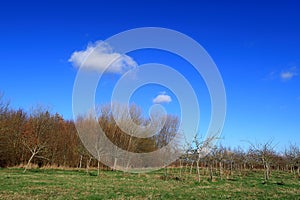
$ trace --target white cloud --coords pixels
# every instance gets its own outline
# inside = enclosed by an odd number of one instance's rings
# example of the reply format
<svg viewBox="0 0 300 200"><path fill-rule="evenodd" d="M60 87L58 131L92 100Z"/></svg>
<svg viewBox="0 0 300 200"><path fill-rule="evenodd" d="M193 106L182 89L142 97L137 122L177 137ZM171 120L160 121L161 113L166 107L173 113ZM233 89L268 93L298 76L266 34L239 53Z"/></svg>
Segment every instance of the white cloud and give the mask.
<svg viewBox="0 0 300 200"><path fill-rule="evenodd" d="M286 81L291 79L296 76L298 76L297 69L296 67L293 67L289 69L289 70L281 72L280 75L281 80Z"/></svg>
<svg viewBox="0 0 300 200"><path fill-rule="evenodd" d="M153 103L157 104L160 103L170 103L172 100L170 96L165 94L166 93L163 93L158 95L153 99Z"/></svg>
<svg viewBox="0 0 300 200"><path fill-rule="evenodd" d="M273 71L269 73L264 80L273 80L278 77L276 76L278 75L276 71Z"/></svg>
<svg viewBox="0 0 300 200"><path fill-rule="evenodd" d="M282 72L280 75L281 79L284 80L288 80L294 77L296 75L294 73L290 72Z"/></svg>
<svg viewBox="0 0 300 200"><path fill-rule="evenodd" d="M117 53L113 49L108 43L101 41L96 42L88 45L86 49L81 51L75 51L71 56L68 61L72 63L75 67L79 68L83 68L89 70L96 70L102 72L106 70L105 72L112 73L121 74L129 70L137 67L137 63L130 57L126 55Z"/></svg>

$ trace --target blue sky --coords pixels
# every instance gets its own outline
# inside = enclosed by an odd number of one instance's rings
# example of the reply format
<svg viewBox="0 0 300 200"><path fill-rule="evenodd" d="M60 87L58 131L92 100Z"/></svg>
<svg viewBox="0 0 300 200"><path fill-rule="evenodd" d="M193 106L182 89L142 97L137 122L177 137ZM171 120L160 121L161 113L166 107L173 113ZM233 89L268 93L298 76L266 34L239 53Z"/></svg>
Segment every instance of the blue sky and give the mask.
<svg viewBox="0 0 300 200"><path fill-rule="evenodd" d="M12 107L28 109L37 104L42 104L50 107L53 112L59 112L66 118L72 118L72 92L77 70L69 60L74 51L82 51L86 49L88 44L93 44L97 41L102 40L123 31L134 28L152 26L170 28L181 32L193 38L203 46L214 60L223 78L227 95L227 115L222 137L222 144L236 146L248 146L246 140L253 141L266 141L272 138L281 150L290 142L300 144L300 40L300 18L299 11L300 3L295 1L171 1L146 0L146 1L14 1L2 2L0 8L0 56L1 60L0 89L11 102ZM138 64L150 62L156 62L170 65L186 74L192 82L199 79L193 77L193 71L180 68L189 64L173 55L164 52L150 51L134 52L129 55ZM164 105L169 113L178 113L178 106L175 96L165 88L154 86L139 90L131 97L146 110L152 105L152 101L156 96L165 92L172 98L172 102ZM209 97L202 82L200 83L198 93L204 125L209 121ZM114 75L107 75L106 90L105 95L97 94L97 98L107 96L112 85L118 78Z"/></svg>

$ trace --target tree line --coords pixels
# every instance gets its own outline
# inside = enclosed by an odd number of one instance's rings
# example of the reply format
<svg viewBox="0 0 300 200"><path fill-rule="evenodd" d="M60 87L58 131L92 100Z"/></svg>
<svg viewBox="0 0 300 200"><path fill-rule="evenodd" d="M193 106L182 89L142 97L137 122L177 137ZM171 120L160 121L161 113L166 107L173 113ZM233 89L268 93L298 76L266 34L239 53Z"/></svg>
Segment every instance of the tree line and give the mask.
<svg viewBox="0 0 300 200"><path fill-rule="evenodd" d="M40 167L44 166L71 167L86 168L98 166L98 169L104 165L98 161L88 152L82 143L76 129L75 123L85 126L91 126L92 121L88 118L79 118L75 121L65 119L58 113L53 114L45 108L40 106L33 109L28 113L21 109L14 109L10 108L9 103L3 100L3 94L0 98L0 167L7 167L24 165L25 171L31 164L35 164ZM124 150L139 153L151 152L168 143L177 131L179 122L177 116L167 115L164 125L157 135L147 138L142 138L136 137L126 134L128 132L139 131L133 129L133 127L128 125L129 117L135 124L147 126L151 121L143 117L141 110L138 106L131 104L128 114L120 105L113 106L112 108L110 104L99 107L98 123L104 131L107 137L111 142ZM97 134L92 136L94 144L97 155L99 161L102 154L102 148L104 144L101 143L101 138L97 138ZM122 130L114 119L113 112L117 112L117 116L121 119L123 129ZM85 134L91 134L87 128Z"/></svg>
<svg viewBox="0 0 300 200"><path fill-rule="evenodd" d="M94 137L94 157L86 150L77 133L75 123L90 125L91 121L86 118L79 118L76 122L64 119L61 115L57 113L53 114L43 107L37 107L30 112L26 112L22 109L12 109L7 101L0 94L0 167L24 166L24 171L32 164L39 166L49 166L79 168L84 168L97 167L99 174L101 168L109 169L99 161L103 154L103 144L100 143L101 138ZM299 146L292 144L282 152L277 151L271 140L265 143L251 144L248 149L238 148L233 149L220 145L209 146L215 138L208 138L204 140L196 136L192 144L187 144L183 155L175 162L172 165L180 168L180 172L191 173L196 169L199 182L201 178L201 173L207 172L211 178L216 174L221 178L227 177L235 173L239 173L243 170L263 169L265 181L269 179L271 170L277 170L288 171L300 175L300 153ZM158 133L152 137L144 138L139 138L125 133L140 131L128 123L129 117L135 124L146 126L150 123L150 119L143 117L141 108L133 104L129 107L129 112L124 112L121 105L105 105L99 108L98 123L105 132L110 141L119 147L127 151L141 153L151 152L164 146L170 142L179 132L179 121L176 116L168 115L164 120L158 119L157 123L164 121L162 128L159 124L155 124L154 127L160 127ZM121 129L114 118L113 112L117 113L118 121L123 124ZM211 149L208 153L203 154L207 148ZM116 166L118 161L115 161Z"/></svg>
<svg viewBox="0 0 300 200"><path fill-rule="evenodd" d="M203 151L201 154L201 148L205 148L207 144L206 140L210 140L212 138L209 138L203 141L196 138L193 143L196 143L197 148L190 147L185 154L175 164L186 171L189 170L191 174L194 168L198 176L198 181L200 181L201 175L208 175L210 180L212 180L214 175L221 179L230 178L236 173L240 175L247 171L263 170L264 174L264 180L268 181L270 178L272 170L292 173L298 177L300 177L300 150L298 145L291 144L282 152L278 152L272 140L262 143L248 143L250 144L248 149L244 149L240 147L236 148L225 147L220 144L212 146L207 154L203 155ZM200 171L201 168L202 174Z"/></svg>

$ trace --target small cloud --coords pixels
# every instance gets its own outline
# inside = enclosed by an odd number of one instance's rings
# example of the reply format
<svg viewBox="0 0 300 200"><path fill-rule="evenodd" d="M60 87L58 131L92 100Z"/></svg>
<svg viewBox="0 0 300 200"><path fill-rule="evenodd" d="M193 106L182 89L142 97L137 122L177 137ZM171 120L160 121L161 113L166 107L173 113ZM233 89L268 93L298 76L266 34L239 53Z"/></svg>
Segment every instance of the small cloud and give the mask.
<svg viewBox="0 0 300 200"><path fill-rule="evenodd" d="M290 72L282 72L280 75L281 79L284 80L288 80L294 77L296 75L294 73Z"/></svg>
<svg viewBox="0 0 300 200"><path fill-rule="evenodd" d="M170 103L172 100L170 96L165 94L165 92L162 92L162 93L158 95L153 99L153 103L155 104L164 103Z"/></svg>
<svg viewBox="0 0 300 200"><path fill-rule="evenodd" d="M278 74L277 73L276 71L273 71L268 74L267 75L263 80L272 80L276 79Z"/></svg>
<svg viewBox="0 0 300 200"><path fill-rule="evenodd" d="M293 67L288 70L281 72L280 75L281 80L286 81L291 80L293 77L298 76L297 69L296 67Z"/></svg>
<svg viewBox="0 0 300 200"><path fill-rule="evenodd" d="M86 49L81 51L74 51L68 61L72 63L76 68L83 68L89 70L94 70L98 71L118 74L122 74L129 70L137 67L137 63L130 57L126 55L115 52L111 46L107 43L103 41L98 41L88 45Z"/></svg>
<svg viewBox="0 0 300 200"><path fill-rule="evenodd" d="M300 97L299 95L297 99L300 101Z"/></svg>
<svg viewBox="0 0 300 200"><path fill-rule="evenodd" d="M282 81L288 81L294 78L299 75L299 71L296 66L294 66L285 70L279 71L273 71L266 75L266 77L262 80L275 80L280 79Z"/></svg>

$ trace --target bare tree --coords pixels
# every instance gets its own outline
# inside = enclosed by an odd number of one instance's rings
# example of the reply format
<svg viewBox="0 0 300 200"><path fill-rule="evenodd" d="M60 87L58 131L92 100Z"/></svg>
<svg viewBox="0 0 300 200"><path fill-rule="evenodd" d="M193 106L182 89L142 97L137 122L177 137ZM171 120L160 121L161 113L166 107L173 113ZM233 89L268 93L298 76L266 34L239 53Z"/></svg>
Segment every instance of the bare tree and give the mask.
<svg viewBox="0 0 300 200"><path fill-rule="evenodd" d="M226 159L228 164L229 164L229 174L227 175L232 176L233 174L233 168L236 158L235 160L235 155L234 151L233 151L229 148L227 148L225 152Z"/></svg>
<svg viewBox="0 0 300 200"><path fill-rule="evenodd" d="M234 168L239 171L240 176L241 175L243 170L245 170L247 168L247 164L251 163L251 161L250 161L252 157L245 152L245 150L240 147L237 147L236 149L227 156L229 156L230 164L230 175L234 174L233 173L233 168Z"/></svg>
<svg viewBox="0 0 300 200"><path fill-rule="evenodd" d="M35 157L46 158L42 156L37 156L43 151L44 151L47 146L47 132L48 132L52 129L51 118L49 111L45 111L41 108L37 108L39 109L34 110L30 117L29 118L28 122L26 125L26 129L22 137L22 142L25 147L30 151L31 155L23 172L26 172L33 158Z"/></svg>
<svg viewBox="0 0 300 200"><path fill-rule="evenodd" d="M249 151L250 153L255 156L258 161L263 165L264 171L264 180L267 181L269 180L270 176L270 166L273 160L275 152L274 149L275 146L273 145L271 140L265 143L253 144L251 144Z"/></svg>
<svg viewBox="0 0 300 200"><path fill-rule="evenodd" d="M216 148L214 152L214 157L219 166L219 174L221 181L223 178L223 164L225 157L226 149L221 145L217 147Z"/></svg>
<svg viewBox="0 0 300 200"><path fill-rule="evenodd" d="M164 169L165 174L164 175L166 179L168 175L168 170L166 160L167 160L169 155L177 150L178 149L174 146L168 146L166 149L166 147L175 137L179 135L179 129L178 131L179 125L179 121L177 117L176 116L168 115L167 115L165 119L165 122L163 126L156 137L156 144L158 149L164 147L165 151L164 150L161 156L161 158L163 163Z"/></svg>
<svg viewBox="0 0 300 200"><path fill-rule="evenodd" d="M300 175L299 171L300 165L300 150L298 146L294 144L290 144L288 149L286 149L284 154L288 164L290 168L291 173L295 173L296 170L294 169L297 169L297 174Z"/></svg>
<svg viewBox="0 0 300 200"><path fill-rule="evenodd" d="M8 126L7 123L8 108L8 104L4 99L4 95L1 91L0 93L0 167L5 167L7 166L9 162L8 156L8 150L9 144L8 146L9 137L7 133Z"/></svg>
<svg viewBox="0 0 300 200"><path fill-rule="evenodd" d="M215 134L211 135L203 140L197 135L195 135L194 139L194 143L196 147L196 152L195 150L197 156L196 163L198 179L199 183L201 179L200 174L200 166L199 168L200 159L207 156L213 148L214 146L214 142L218 139L217 135L219 134ZM212 165L211 167L211 173L212 171ZM211 175L211 180L212 178L212 173Z"/></svg>

